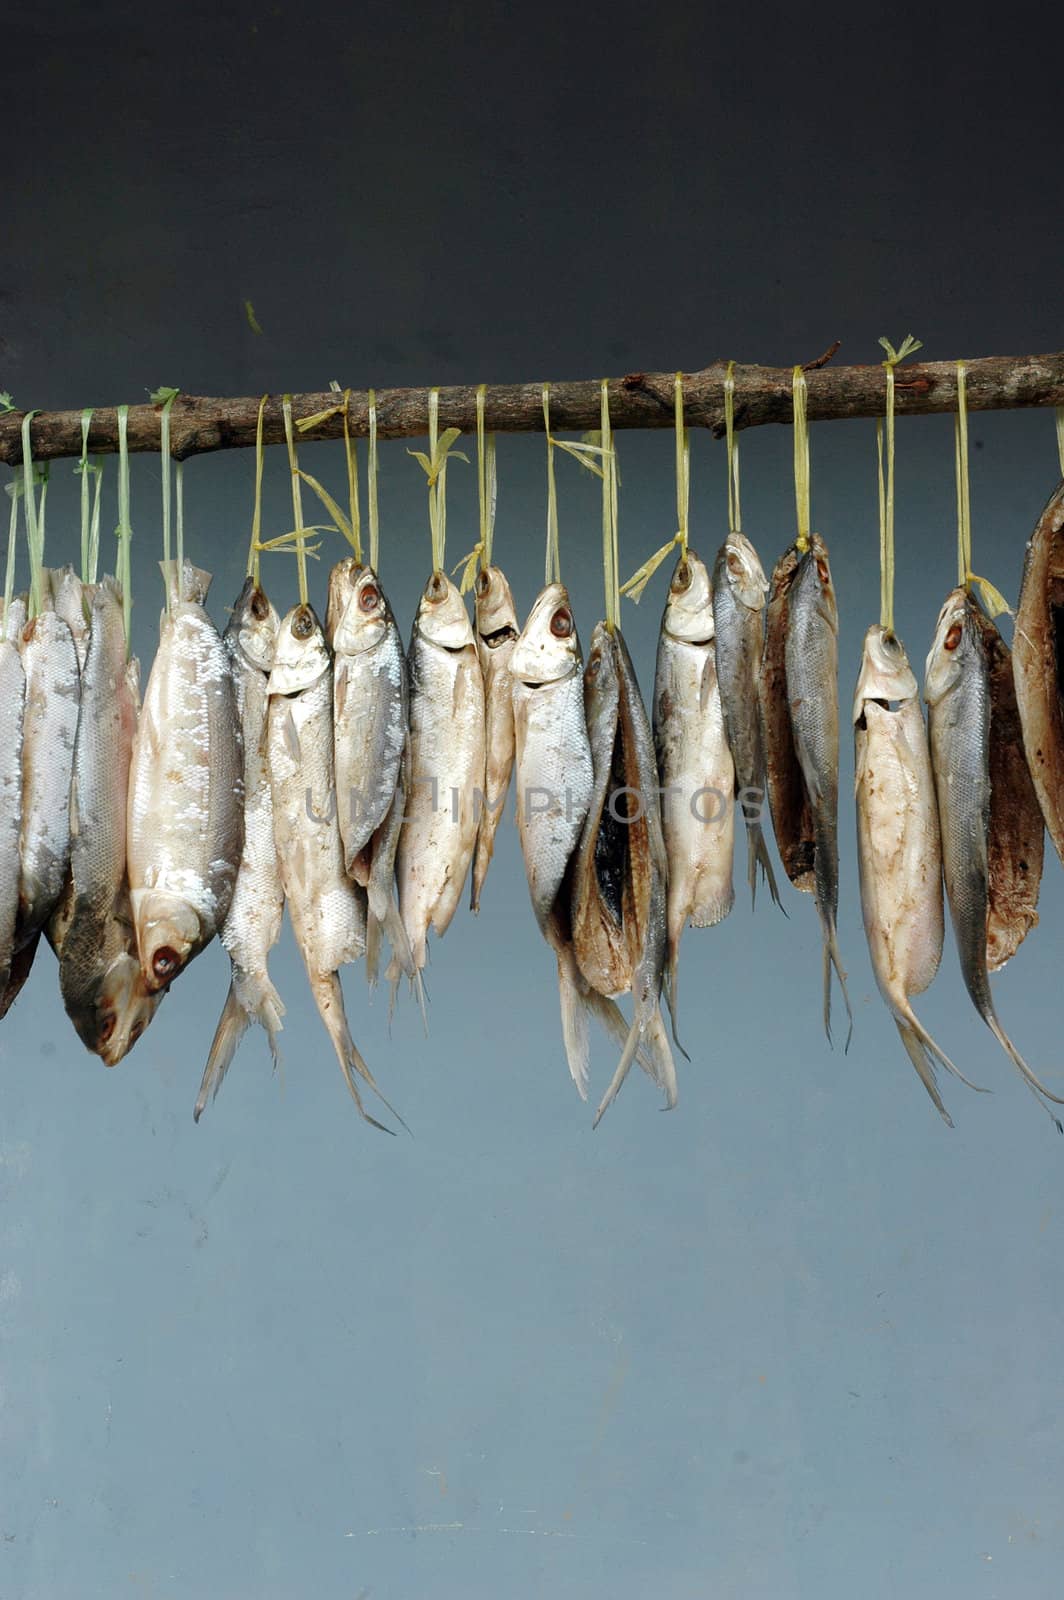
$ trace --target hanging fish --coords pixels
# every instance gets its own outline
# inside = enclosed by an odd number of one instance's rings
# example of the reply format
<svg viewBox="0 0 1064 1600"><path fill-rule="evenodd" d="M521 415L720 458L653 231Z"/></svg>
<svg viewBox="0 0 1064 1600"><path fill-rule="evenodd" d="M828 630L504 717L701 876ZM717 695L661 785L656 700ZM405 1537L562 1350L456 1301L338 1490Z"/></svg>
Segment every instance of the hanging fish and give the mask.
<svg viewBox="0 0 1064 1600"><path fill-rule="evenodd" d="M76 650L79 673L84 670L90 632L92 598L95 586L82 582L71 566L52 570L50 580L56 614L62 618L70 630Z"/></svg>
<svg viewBox="0 0 1064 1600"><path fill-rule="evenodd" d="M661 821L668 866L667 920L668 954L666 985L675 1036L677 980L680 938L688 921L695 927L713 926L727 916L733 905L734 800L735 770L727 742L717 678L712 591L708 571L699 557L689 549L676 565L662 621L657 652L653 718L654 740L662 793Z"/></svg>
<svg viewBox="0 0 1064 1600"><path fill-rule="evenodd" d="M24 668L17 645L10 635L0 639L0 994L6 993L11 978L20 892L20 866L19 845L22 821L23 772L22 764L24 711L26 688ZM18 625L19 618L8 613L8 630Z"/></svg>
<svg viewBox="0 0 1064 1600"><path fill-rule="evenodd" d="M759 704L764 745L768 794L776 843L785 872L796 890L814 892L815 837L812 812L794 741L786 677L786 642L789 624L790 597L800 558L796 545L792 543L777 562L772 575L766 609L765 637L759 681Z"/></svg>
<svg viewBox="0 0 1064 1600"><path fill-rule="evenodd" d="M754 547L742 532L732 531L718 553L712 580L716 669L726 733L735 768L737 792L746 825L748 849L748 880L753 901L756 894L756 875L759 864L774 903L781 904L760 821L765 795L765 761L758 701L758 683L763 643L763 615L768 584Z"/></svg>
<svg viewBox="0 0 1064 1600"><path fill-rule="evenodd" d="M331 1039L349 1090L363 1118L383 1131L389 1131L364 1109L355 1074L359 1074L393 1114L349 1032L338 968L362 956L365 946L365 899L346 874L335 789L332 664L321 626L311 606L302 604L292 609L281 623L268 685L267 749L272 795L275 840L282 888L317 1008Z"/></svg>
<svg viewBox="0 0 1064 1600"><path fill-rule="evenodd" d="M963 1082L968 1082L915 1016L910 998L926 990L937 972L943 944L942 866L940 832L930 756L917 685L900 641L890 630L875 624L866 633L853 709L859 881L864 925L876 982L892 1015L908 1055L936 1108L949 1126L954 1126L939 1094L933 1066L936 1060Z"/></svg>
<svg viewBox="0 0 1064 1600"><path fill-rule="evenodd" d="M1049 834L1060 859L1064 862L1064 481L1047 503L1027 547L1021 589L1013 636L1013 663L1016 698L1029 770Z"/></svg>
<svg viewBox="0 0 1064 1600"><path fill-rule="evenodd" d="M990 807L987 837L989 901L987 931L987 962L990 972L999 971L1015 953L1027 933L1039 922L1037 907L1043 862L1044 823L1026 759L1016 699L1012 654L996 626L976 605L970 613L980 632L986 656L989 694L989 751Z"/></svg>
<svg viewBox="0 0 1064 1600"><path fill-rule="evenodd" d="M444 935L458 905L475 846L485 770L485 706L483 678L466 607L457 589L441 571L429 579L420 601L409 648L411 789L397 853L400 910L417 970L424 968L428 930Z"/></svg>
<svg viewBox="0 0 1064 1600"><path fill-rule="evenodd" d="M406 661L399 632L375 570L348 557L332 568L325 633L334 653L334 738L338 816L347 873L367 892L369 917L367 929L367 973L375 982L378 929L387 934L398 968L413 979L417 973L396 900L394 866L407 794L408 692Z"/></svg>
<svg viewBox="0 0 1064 1600"><path fill-rule="evenodd" d="M838 785L838 716L837 661L838 617L826 546L818 534L811 534L809 549L802 555L789 596L785 657L789 708L795 747L809 801L814 833L814 893L823 935L824 1028L830 1041L831 970L833 966L840 985L849 1023L846 1048L852 1032L852 1014L837 942L838 874L837 811Z"/></svg>
<svg viewBox="0 0 1064 1600"><path fill-rule="evenodd" d="M204 608L211 576L185 561L179 589L176 563L162 564L172 603L160 620L160 644L152 666L133 750L129 787L128 850L130 891L142 968L149 988L165 988L216 935L228 914L243 844L243 769L239 724L229 656Z"/></svg>
<svg viewBox="0 0 1064 1600"><path fill-rule="evenodd" d="M973 617L974 603L964 588L952 590L939 614L935 638L926 663L924 694L929 706L930 742L942 841L945 882L964 981L975 1008L1033 1091L1057 1103L1064 1103L1041 1084L1002 1029L993 1004L987 972L987 935L989 900L989 874L987 840L990 806L989 748L990 700L987 662L980 626Z"/></svg>
<svg viewBox="0 0 1064 1600"><path fill-rule="evenodd" d="M572 875L572 944L582 976L597 993L611 998L631 989L635 1008L626 1044L611 1083L596 1112L596 1125L618 1092L640 1047L646 1045L654 1079L664 1091L670 1109L677 1101L676 1071L659 1009L665 959L667 865L657 798L657 775L651 731L627 648L619 630L601 622L596 627L584 676L586 716L593 763L593 789Z"/></svg>
<svg viewBox="0 0 1064 1600"><path fill-rule="evenodd" d="M244 844L234 889L221 937L232 963L231 985L210 1051L193 1115L197 1123L209 1098L216 1096L245 1030L257 1020L266 1032L275 1067L278 1062L278 1038L286 1008L268 975L268 957L279 936L284 902L274 836L273 804L266 744L268 681L276 646L279 618L261 587L249 576L236 603L222 641L230 659L242 739L244 799Z"/></svg>
<svg viewBox="0 0 1064 1600"><path fill-rule="evenodd" d="M493 853L496 830L501 819L513 767L515 748L513 685L510 664L519 629L510 587L501 569L493 565L479 572L474 589L476 644L485 686L486 769L484 801L480 817L472 873L471 910L478 912L481 892Z"/></svg>
<svg viewBox="0 0 1064 1600"><path fill-rule="evenodd" d="M137 957L126 865L127 797L131 754L138 713L138 662L127 660L120 591L112 579L104 578L93 594L91 631L81 687L70 802L71 857L69 882L46 930L59 960L60 989L65 1007L83 1044L111 1067L123 1059L149 1024L162 996L148 990Z"/></svg>

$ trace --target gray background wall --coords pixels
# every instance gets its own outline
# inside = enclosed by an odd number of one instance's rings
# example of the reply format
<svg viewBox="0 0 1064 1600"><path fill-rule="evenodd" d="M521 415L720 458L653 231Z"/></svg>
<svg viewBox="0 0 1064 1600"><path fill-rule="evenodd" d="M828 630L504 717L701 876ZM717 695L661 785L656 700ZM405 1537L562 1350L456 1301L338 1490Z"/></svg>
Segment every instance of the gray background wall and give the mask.
<svg viewBox="0 0 1064 1600"><path fill-rule="evenodd" d="M819 1029L819 949L813 906L791 893L787 922L767 905L684 941L685 1065L678 1110L662 1117L646 1080L632 1081L597 1133L566 1079L551 959L532 922L513 827L504 828L479 921L462 912L432 954L430 1039L405 1006L392 1027L354 969L345 982L356 1037L416 1136L386 1141L358 1123L285 932L273 966L288 1005L283 1076L253 1036L200 1128L190 1108L228 978L217 946L183 977L133 1058L111 1074L80 1048L62 1012L48 952L0 1036L0 1593L7 1597L572 1596L957 1597L1038 1600L1057 1591L1062 1553L1061 1179L1064 1150L967 1004L951 947L921 1013L992 1098L947 1085L952 1135L931 1110L875 993L859 923L846 715L863 631L878 611L873 424L813 429L813 519L830 542L842 615L843 780L841 937L858 1015L849 1058L827 1050ZM40 5L8 20L0 385L34 407L137 400L158 383L203 393L568 376L699 365L717 355L790 364L842 338L844 359L877 360L876 336L916 332L934 357L1055 349L1061 341L1058 133L1044 8L1014 8L1006 22L955 8L669 10L570 8L206 6L172 12ZM951 422L920 418L898 427L898 624L918 671L954 565ZM975 564L1014 596L1027 534L1057 475L1050 415L973 417ZM1041 927L995 986L1005 1024L1059 1089L1061 875L1047 860ZM251 500L250 458L196 460L186 470L189 552L216 573L211 606L220 622L239 587ZM539 584L544 508L541 440L501 440L497 550L524 612ZM420 470L394 443L382 449L383 578L405 629L430 563ZM627 571L674 530L671 438L622 438L621 549ZM793 533L789 431L767 429L743 440L745 520L768 565ZM563 560L585 642L601 610L597 486L559 462ZM136 646L150 661L160 598L158 460L134 462ZM711 555L724 531L723 450L698 436L692 464L692 536ZM49 541L56 560L76 550L76 482L63 464L53 472ZM475 538L474 476L451 472L450 548L456 560ZM664 578L625 625L648 688ZM266 477L268 527L290 526L278 452ZM340 447L313 446L304 464L339 488ZM295 574L281 559L268 569L278 603L292 603ZM595 1041L593 1089L607 1083L614 1054ZM115 522L113 463L108 461L106 535Z"/></svg>

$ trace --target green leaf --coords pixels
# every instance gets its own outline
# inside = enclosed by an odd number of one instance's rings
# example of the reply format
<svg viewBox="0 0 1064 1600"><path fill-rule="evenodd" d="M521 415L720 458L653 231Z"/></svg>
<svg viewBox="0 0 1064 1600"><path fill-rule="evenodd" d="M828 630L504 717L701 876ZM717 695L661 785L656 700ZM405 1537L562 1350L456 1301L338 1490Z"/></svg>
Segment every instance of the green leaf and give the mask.
<svg viewBox="0 0 1064 1600"><path fill-rule="evenodd" d="M261 335L263 331L257 319L253 305L250 299L244 299L244 309L247 322L252 332L257 335Z"/></svg>
<svg viewBox="0 0 1064 1600"><path fill-rule="evenodd" d="M174 400L180 392L178 388L167 387L163 386L151 391L149 399L153 405L163 405Z"/></svg>
<svg viewBox="0 0 1064 1600"><path fill-rule="evenodd" d="M16 409L11 394L7 391L0 393L0 411L5 413Z"/></svg>

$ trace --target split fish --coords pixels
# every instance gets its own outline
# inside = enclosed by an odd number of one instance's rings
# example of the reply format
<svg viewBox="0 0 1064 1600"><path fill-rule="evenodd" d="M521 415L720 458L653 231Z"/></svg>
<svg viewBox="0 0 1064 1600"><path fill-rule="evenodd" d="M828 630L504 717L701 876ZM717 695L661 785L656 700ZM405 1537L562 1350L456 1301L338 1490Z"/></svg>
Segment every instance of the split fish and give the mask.
<svg viewBox="0 0 1064 1600"><path fill-rule="evenodd" d="M791 593L801 554L792 543L777 562L772 575L766 608L765 637L759 681L759 705L765 756L767 784L774 835L784 869L794 888L804 892L814 892L815 839L812 812L795 745L787 690L786 651Z"/></svg>
<svg viewBox="0 0 1064 1600"><path fill-rule="evenodd" d="M1048 832L1059 857L1064 861L1064 481L1047 503L1027 547L1013 637L1013 664L1016 698L1028 766Z"/></svg>

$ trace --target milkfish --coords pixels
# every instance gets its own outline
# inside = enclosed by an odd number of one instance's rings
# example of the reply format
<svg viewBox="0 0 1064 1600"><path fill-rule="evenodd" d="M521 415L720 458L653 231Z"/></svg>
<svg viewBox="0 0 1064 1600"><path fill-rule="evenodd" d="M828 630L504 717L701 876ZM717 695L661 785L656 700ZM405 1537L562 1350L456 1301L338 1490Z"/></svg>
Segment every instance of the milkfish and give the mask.
<svg viewBox="0 0 1064 1600"><path fill-rule="evenodd" d="M733 881L735 769L727 741L717 680L712 592L708 571L699 557L689 549L674 570L659 635L653 708L653 733L662 794L661 821L668 866L667 919L668 957L666 985L675 1035L679 944L685 926L706 927L715 925L730 913L734 900Z"/></svg>
<svg viewBox="0 0 1064 1600"><path fill-rule="evenodd" d="M768 795L775 839L783 867L792 885L801 892L814 892L815 835L812 812L795 745L787 687L786 652L791 593L801 554L792 543L777 562L772 574L766 609L765 636L759 680L759 705L765 756Z"/></svg>
<svg viewBox="0 0 1064 1600"><path fill-rule="evenodd" d="M352 1038L346 1015L338 969L364 954L366 918L364 895L347 876L335 797L332 663L320 623L309 604L293 607L281 624L268 685L267 751L272 795L275 840L282 888L317 1008L331 1039L347 1085L362 1117L377 1128L391 1132L365 1110L356 1078L357 1073L391 1111Z"/></svg>
<svg viewBox="0 0 1064 1600"><path fill-rule="evenodd" d="M716 672L726 733L735 768L737 792L746 825L748 849L748 881L753 902L756 894L756 875L759 864L774 903L781 903L760 820L765 798L765 759L758 699L758 683L762 653L765 597L768 586L760 561L750 541L740 531L731 532L717 555L712 579Z"/></svg>
<svg viewBox="0 0 1064 1600"><path fill-rule="evenodd" d="M330 576L325 635L334 652L334 742L338 817L347 873L368 893L367 970L371 983L376 977L378 931L383 930L391 943L396 968L415 980L415 989L421 999L420 983L396 900L395 863L408 786L408 679L402 640L375 570L348 558L335 565Z"/></svg>
<svg viewBox="0 0 1064 1600"><path fill-rule="evenodd" d="M987 839L990 810L989 748L990 712L989 674L981 630L973 615L974 602L963 587L951 591L939 614L934 641L926 663L924 694L928 703L931 752L942 841L945 882L963 978L975 1008L1034 1093L1060 1104L1064 1103L1040 1082L1001 1027L993 1003L987 969L987 935L989 900L989 873Z"/></svg>
<svg viewBox="0 0 1064 1600"><path fill-rule="evenodd" d="M801 557L789 596L785 655L788 702L795 748L809 800L814 836L814 895L823 933L823 1017L825 1030L830 1041L831 970L833 966L840 984L849 1023L846 1045L852 1032L852 1016L836 933L839 871L837 820L839 739L837 669L838 617L826 546L818 534L812 533L808 550Z"/></svg>
<svg viewBox="0 0 1064 1600"><path fill-rule="evenodd" d="M493 853L496 832L500 822L511 778L515 749L513 690L510 662L519 631L511 589L501 569L493 565L479 572L474 589L476 645L485 685L485 736L486 748L485 793L478 829L472 872L471 909L478 912L481 893Z"/></svg>
<svg viewBox="0 0 1064 1600"><path fill-rule="evenodd" d="M243 759L230 659L204 606L211 576L185 562L178 593L176 562L163 572L170 594L170 610L161 616L159 648L152 666L133 749L129 787L128 848L130 892L142 969L149 989L165 988L216 935L228 914L243 844Z"/></svg>
<svg viewBox="0 0 1064 1600"><path fill-rule="evenodd" d="M127 794L132 746L137 722L139 666L135 659L127 662L121 594L113 579L104 578L93 593L91 629L81 687L70 802L71 857L69 882L45 930L59 960L60 991L67 1011L82 1042L111 1067L124 1058L149 1024L163 993L149 991L138 962L127 877Z"/></svg>
<svg viewBox="0 0 1064 1600"><path fill-rule="evenodd" d="M443 936L459 903L475 846L485 782L485 703L483 678L467 610L459 592L443 572L435 572L428 581L419 604L408 654L411 791L397 852L399 905L417 970L424 968L429 928Z"/></svg>
<svg viewBox="0 0 1064 1600"><path fill-rule="evenodd" d="M1048 832L1059 857L1064 861L1064 481L1047 503L1027 547L1013 635L1013 663L1016 697L1027 761Z"/></svg>
<svg viewBox="0 0 1064 1600"><path fill-rule="evenodd" d="M866 633L853 707L859 882L864 925L875 979L912 1063L934 1105L949 1126L954 1126L941 1098L933 1069L936 1060L966 1084L967 1080L914 1015L910 998L927 990L938 970L943 942L942 864L940 832L928 741L916 681L901 643L891 631L877 624Z"/></svg>
<svg viewBox="0 0 1064 1600"><path fill-rule="evenodd" d="M618 629L602 622L596 626L584 675L586 716L593 763L593 784L590 803L573 867L571 911L573 947L581 973L591 988L610 999L631 989L634 1003L633 1021L617 1069L595 1115L596 1125L615 1097L641 1047L648 1051L651 1073L672 1108L678 1098L675 1067L660 1013L660 996L665 963L667 864L657 796L657 775L651 731L625 642Z"/></svg>
<svg viewBox="0 0 1064 1600"><path fill-rule="evenodd" d="M209 1098L216 1096L245 1030L255 1020L265 1029L275 1067L278 1062L278 1039L286 1009L268 974L268 957L279 936L284 902L274 836L273 807L266 742L268 681L276 646L279 617L262 589L249 576L236 603L222 641L230 659L242 739L244 808L244 843L233 894L220 938L231 959L232 971L230 987L209 1054L193 1114L197 1123Z"/></svg>

